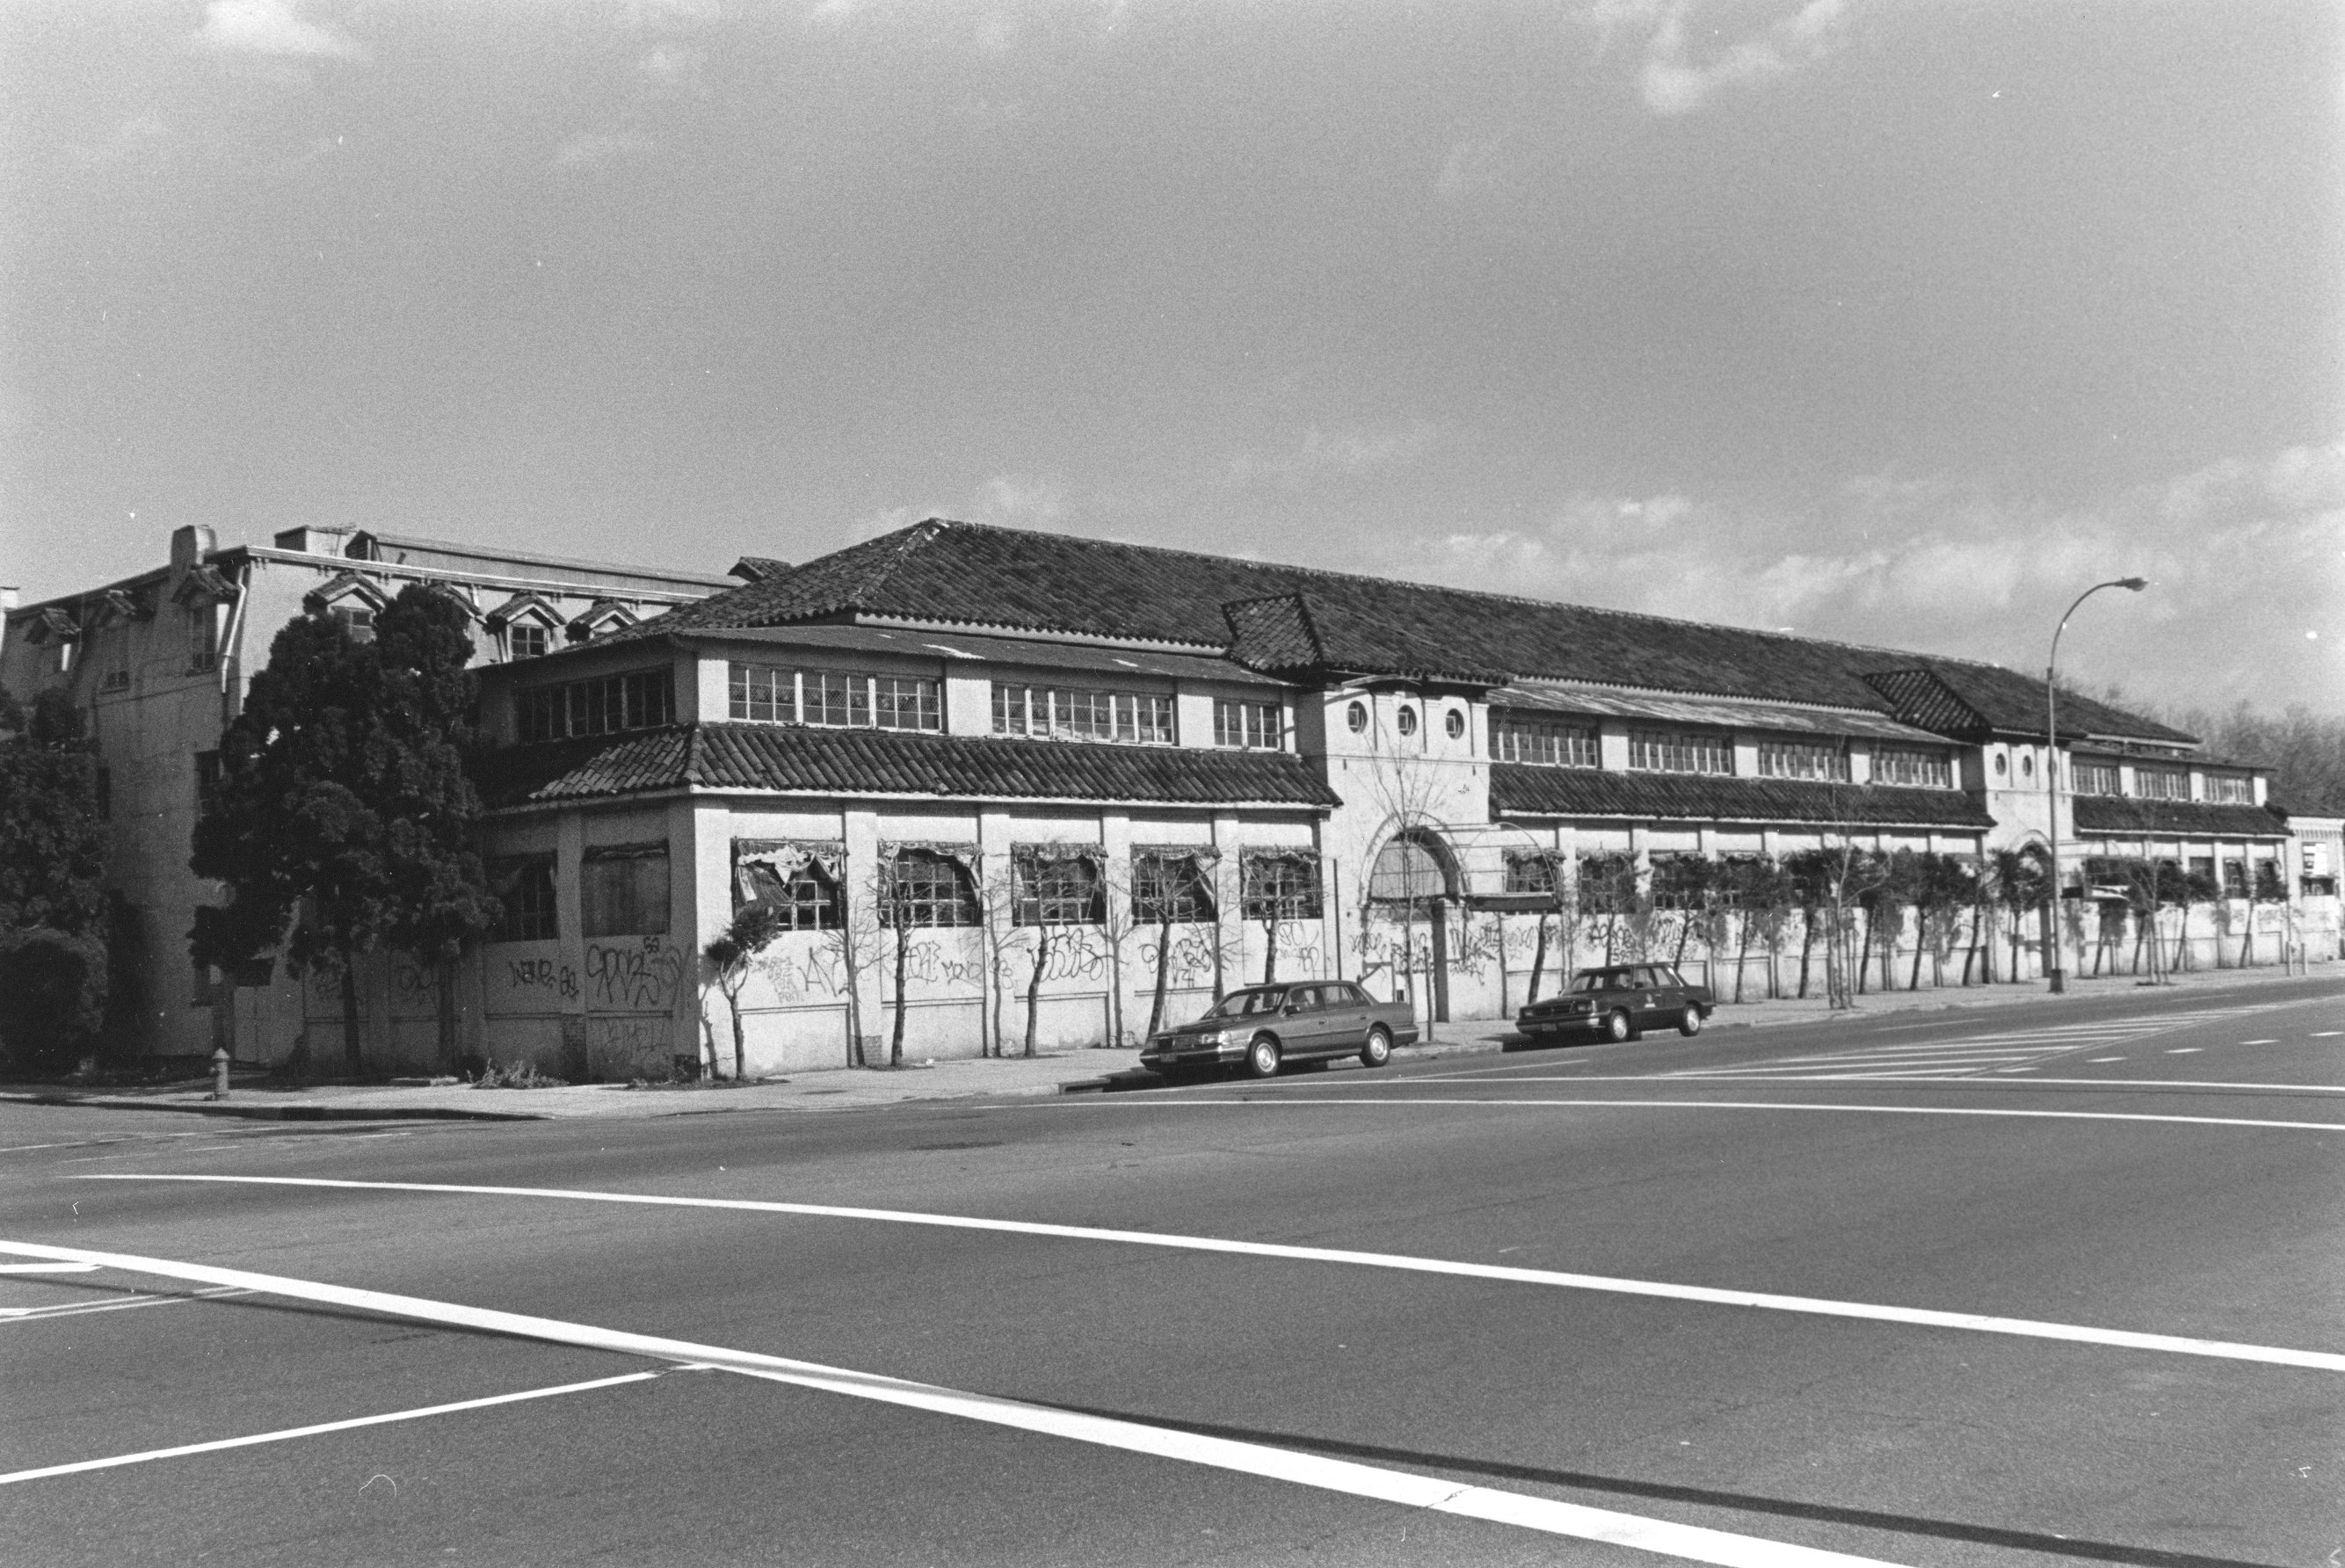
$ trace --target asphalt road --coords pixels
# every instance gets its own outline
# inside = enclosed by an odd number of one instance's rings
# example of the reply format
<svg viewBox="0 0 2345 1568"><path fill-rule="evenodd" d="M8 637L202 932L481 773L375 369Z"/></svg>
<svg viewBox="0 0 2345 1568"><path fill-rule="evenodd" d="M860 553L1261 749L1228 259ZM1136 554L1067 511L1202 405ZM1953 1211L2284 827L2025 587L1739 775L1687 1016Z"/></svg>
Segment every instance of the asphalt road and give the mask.
<svg viewBox="0 0 2345 1568"><path fill-rule="evenodd" d="M1116 1095L809 1115L717 1113L640 1122L300 1127L58 1107L0 1107L0 1241L118 1254L421 1299L399 1310L121 1270L0 1276L0 1557L7 1563L1818 1563L1799 1547L1904 1564L2305 1564L2345 1562L2345 987L2325 979L1592 1045ZM451 1411L56 1474L23 1472L451 1405ZM584 1200L548 1190L885 1210L911 1218ZM535 1189L491 1194L273 1185L290 1178ZM539 1324L464 1322L450 1307L527 1315ZM691 1342L710 1356L614 1340L614 1332Z"/></svg>

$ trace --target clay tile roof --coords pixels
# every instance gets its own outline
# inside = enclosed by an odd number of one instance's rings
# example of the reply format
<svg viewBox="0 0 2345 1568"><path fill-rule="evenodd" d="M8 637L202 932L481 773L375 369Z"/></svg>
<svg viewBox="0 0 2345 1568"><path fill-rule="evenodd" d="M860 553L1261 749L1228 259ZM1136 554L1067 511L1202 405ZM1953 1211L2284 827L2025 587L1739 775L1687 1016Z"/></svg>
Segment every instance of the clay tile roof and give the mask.
<svg viewBox="0 0 2345 1568"><path fill-rule="evenodd" d="M989 738L716 723L501 749L489 755L481 769L482 799L493 808L694 787L811 794L914 795L987 799L1108 800L1185 805L1255 805L1321 808L1341 803L1301 758L1286 753L1069 743Z"/></svg>
<svg viewBox="0 0 2345 1568"><path fill-rule="evenodd" d="M1076 536L931 519L669 612L643 626L607 634L597 641L693 630L773 626L859 616L1228 649L1259 637L1282 659L1308 641L1322 670L1496 683L1508 675L1892 712L1893 701L1865 677L1926 667L1993 726L2022 728L2032 681L1995 667L1754 630ZM2165 739L2179 733L2079 697L2080 729ZM1225 606L1284 596L1293 610L1246 612L1247 624L1234 627Z"/></svg>
<svg viewBox="0 0 2345 1568"><path fill-rule="evenodd" d="M1863 678L1891 702L1893 714L1903 721L1949 735L1975 739L1996 732L2041 738L2046 733L2047 709L2043 681L1995 667L1944 660L1924 660L1906 668L1872 672ZM2113 735L2178 744L2195 744L2195 736L2125 712L2096 699L2063 690L2058 698L2059 733L2066 740L2089 735Z"/></svg>
<svg viewBox="0 0 2345 1568"><path fill-rule="evenodd" d="M2279 838L2287 835L2283 816L2265 807L2115 797L2078 796L2073 801L2075 829L2078 833L2203 835L2228 838Z"/></svg>
<svg viewBox="0 0 2345 1568"><path fill-rule="evenodd" d="M1993 827L1993 820L1974 799L1959 790L1634 772L1494 763L1490 789L1492 816L1558 816L1922 827L1980 830Z"/></svg>
<svg viewBox="0 0 2345 1568"><path fill-rule="evenodd" d="M1254 599L1234 601L1221 606L1230 630L1229 655L1237 663L1257 670L1302 670L1318 667L1325 661L1305 600L1301 595L1280 595Z"/></svg>

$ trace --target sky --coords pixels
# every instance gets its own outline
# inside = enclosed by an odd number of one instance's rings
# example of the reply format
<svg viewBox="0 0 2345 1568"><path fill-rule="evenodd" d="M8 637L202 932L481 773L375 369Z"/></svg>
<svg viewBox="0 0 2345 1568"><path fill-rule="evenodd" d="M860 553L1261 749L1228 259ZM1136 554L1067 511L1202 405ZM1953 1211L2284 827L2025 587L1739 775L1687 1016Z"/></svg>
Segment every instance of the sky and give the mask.
<svg viewBox="0 0 2345 1568"><path fill-rule="evenodd" d="M254 544L291 524L352 525L720 574L742 553L801 561L931 514L1254 556L2040 667L2066 604L2097 580L2139 574L2151 589L2094 598L2062 641L2062 676L2167 707L2299 704L2345 716L2345 9L2325 0L2045 5L2044 0L1266 0L898 4L884 0L0 0L0 579L36 599L153 566L181 524Z"/></svg>

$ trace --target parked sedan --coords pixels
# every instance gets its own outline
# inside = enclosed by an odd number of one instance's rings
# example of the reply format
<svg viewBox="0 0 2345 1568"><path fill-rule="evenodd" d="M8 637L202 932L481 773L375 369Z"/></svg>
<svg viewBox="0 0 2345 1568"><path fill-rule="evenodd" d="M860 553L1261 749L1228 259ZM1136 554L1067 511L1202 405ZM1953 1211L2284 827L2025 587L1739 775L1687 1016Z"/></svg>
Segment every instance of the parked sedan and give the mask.
<svg viewBox="0 0 2345 1568"><path fill-rule="evenodd" d="M1142 1051L1141 1065L1171 1077L1183 1070L1237 1064L1252 1077L1271 1078L1288 1062L1355 1056L1370 1068L1386 1064L1396 1044L1414 1044L1419 1032L1408 1003L1378 1002L1352 982L1321 981L1251 987L1229 993L1200 1020L1154 1035Z"/></svg>
<svg viewBox="0 0 2345 1568"><path fill-rule="evenodd" d="M1567 991L1526 1005L1518 1013L1518 1028L1536 1040L1589 1030L1615 1042L1637 1038L1646 1028L1674 1026L1686 1037L1698 1034L1715 1006L1715 996L1708 987L1690 984L1672 966L1646 963L1579 970Z"/></svg>

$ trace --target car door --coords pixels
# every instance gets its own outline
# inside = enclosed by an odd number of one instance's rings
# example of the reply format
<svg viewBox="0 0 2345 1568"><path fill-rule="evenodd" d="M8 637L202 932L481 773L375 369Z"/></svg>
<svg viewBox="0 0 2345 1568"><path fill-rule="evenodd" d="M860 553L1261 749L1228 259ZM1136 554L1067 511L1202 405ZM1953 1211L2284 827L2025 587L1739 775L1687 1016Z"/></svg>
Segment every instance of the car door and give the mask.
<svg viewBox="0 0 2345 1568"><path fill-rule="evenodd" d="M1369 1000L1356 984L1338 981L1321 987L1325 1014L1324 1045L1332 1053L1347 1054L1359 1048L1365 1039Z"/></svg>
<svg viewBox="0 0 2345 1568"><path fill-rule="evenodd" d="M1280 1033L1285 1054L1291 1057L1311 1054L1325 1048L1325 1015L1322 1002L1322 986L1304 985L1288 989Z"/></svg>
<svg viewBox="0 0 2345 1568"><path fill-rule="evenodd" d="M1634 994L1631 1003L1634 1017L1640 1028L1653 1025L1661 1021L1660 992L1657 972L1653 966L1643 965L1636 968L1630 976Z"/></svg>

